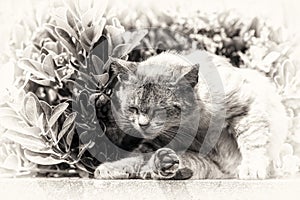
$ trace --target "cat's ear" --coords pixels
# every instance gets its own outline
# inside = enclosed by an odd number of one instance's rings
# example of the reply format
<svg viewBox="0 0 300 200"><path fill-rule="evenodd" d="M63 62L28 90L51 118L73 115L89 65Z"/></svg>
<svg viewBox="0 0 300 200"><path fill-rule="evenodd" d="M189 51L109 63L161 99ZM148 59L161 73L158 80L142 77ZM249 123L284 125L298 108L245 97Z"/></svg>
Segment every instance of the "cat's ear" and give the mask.
<svg viewBox="0 0 300 200"><path fill-rule="evenodd" d="M197 64L192 66L191 65L190 69L185 72L184 73L184 74L177 79L176 84L188 84L192 86L193 87L195 87L198 82L199 74L199 66L200 68L199 64Z"/></svg>
<svg viewBox="0 0 300 200"><path fill-rule="evenodd" d="M126 61L121 59L115 58L110 57L111 63L111 67L112 71L116 74L130 74L130 73L134 74L134 71L135 73L137 67L137 63L135 62Z"/></svg>

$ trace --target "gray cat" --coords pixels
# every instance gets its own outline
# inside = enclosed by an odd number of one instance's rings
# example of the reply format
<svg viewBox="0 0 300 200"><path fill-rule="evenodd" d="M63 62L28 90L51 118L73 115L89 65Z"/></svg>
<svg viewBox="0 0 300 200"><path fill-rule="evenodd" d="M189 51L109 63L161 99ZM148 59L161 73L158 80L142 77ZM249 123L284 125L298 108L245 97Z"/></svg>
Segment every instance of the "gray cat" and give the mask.
<svg viewBox="0 0 300 200"><path fill-rule="evenodd" d="M280 165L279 152L287 133L287 120L285 110L273 86L266 78L254 70L233 68L224 58L201 51L197 57L198 62L195 66L179 55L172 53L163 53L140 63L128 62L121 60L115 61L112 66L114 71L119 74L119 82L115 89L112 104L113 112L117 125L127 134L137 137L142 138L143 142L126 158L117 161L103 163L95 171L95 177L99 179L120 179L133 178L156 179L192 178L194 179L217 178L263 179L271 176L276 166ZM220 80L219 84L216 77Z"/></svg>

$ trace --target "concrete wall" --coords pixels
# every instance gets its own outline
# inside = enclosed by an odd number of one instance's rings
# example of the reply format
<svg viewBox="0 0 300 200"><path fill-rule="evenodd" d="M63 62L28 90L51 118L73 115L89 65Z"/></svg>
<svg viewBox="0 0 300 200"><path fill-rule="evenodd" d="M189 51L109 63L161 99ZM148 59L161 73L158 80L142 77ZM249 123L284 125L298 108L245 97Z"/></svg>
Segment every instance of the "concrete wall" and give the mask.
<svg viewBox="0 0 300 200"><path fill-rule="evenodd" d="M9 199L18 199L23 200L28 199L32 200L36 199L40 200L49 199L61 199L59 200L78 199L98 200L105 199L120 199L124 200L129 199L144 200L166 200L171 199L186 200L203 199L207 200L212 199L232 200L237 199L248 200L246 199L256 200L260 199L264 200L269 199L273 200L280 199L285 199L289 200L296 199L298 200L300 196L300 179L280 180L263 180L253 181L231 180L209 180L177 181L154 181L132 180L121 180L107 181L83 179L0 179L0 199L4 200Z"/></svg>

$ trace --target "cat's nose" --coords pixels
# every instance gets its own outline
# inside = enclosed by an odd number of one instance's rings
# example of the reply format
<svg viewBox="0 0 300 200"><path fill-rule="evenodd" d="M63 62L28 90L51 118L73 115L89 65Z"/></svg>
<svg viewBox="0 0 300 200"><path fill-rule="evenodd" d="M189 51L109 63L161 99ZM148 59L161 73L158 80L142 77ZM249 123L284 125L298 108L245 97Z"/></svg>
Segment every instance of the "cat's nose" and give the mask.
<svg viewBox="0 0 300 200"><path fill-rule="evenodd" d="M140 126L140 127L145 128L149 126L150 122L150 120L148 116L146 115L141 114L140 116L139 114L138 122Z"/></svg>

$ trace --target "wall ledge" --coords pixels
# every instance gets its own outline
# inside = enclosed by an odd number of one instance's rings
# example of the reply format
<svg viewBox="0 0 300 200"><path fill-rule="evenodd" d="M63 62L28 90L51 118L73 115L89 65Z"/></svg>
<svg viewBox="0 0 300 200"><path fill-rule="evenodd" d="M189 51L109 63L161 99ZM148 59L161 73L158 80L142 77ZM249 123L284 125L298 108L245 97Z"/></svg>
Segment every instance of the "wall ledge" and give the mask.
<svg viewBox="0 0 300 200"><path fill-rule="evenodd" d="M300 199L300 179L283 179L261 180L197 180L175 181L132 180L100 180L90 179L68 178L22 178L12 179L2 178L0 181L0 199L36 199L40 200L45 199L90 199L88 200L97 199L140 199L151 200L155 199L159 200L170 199L226 199L286 199Z"/></svg>

